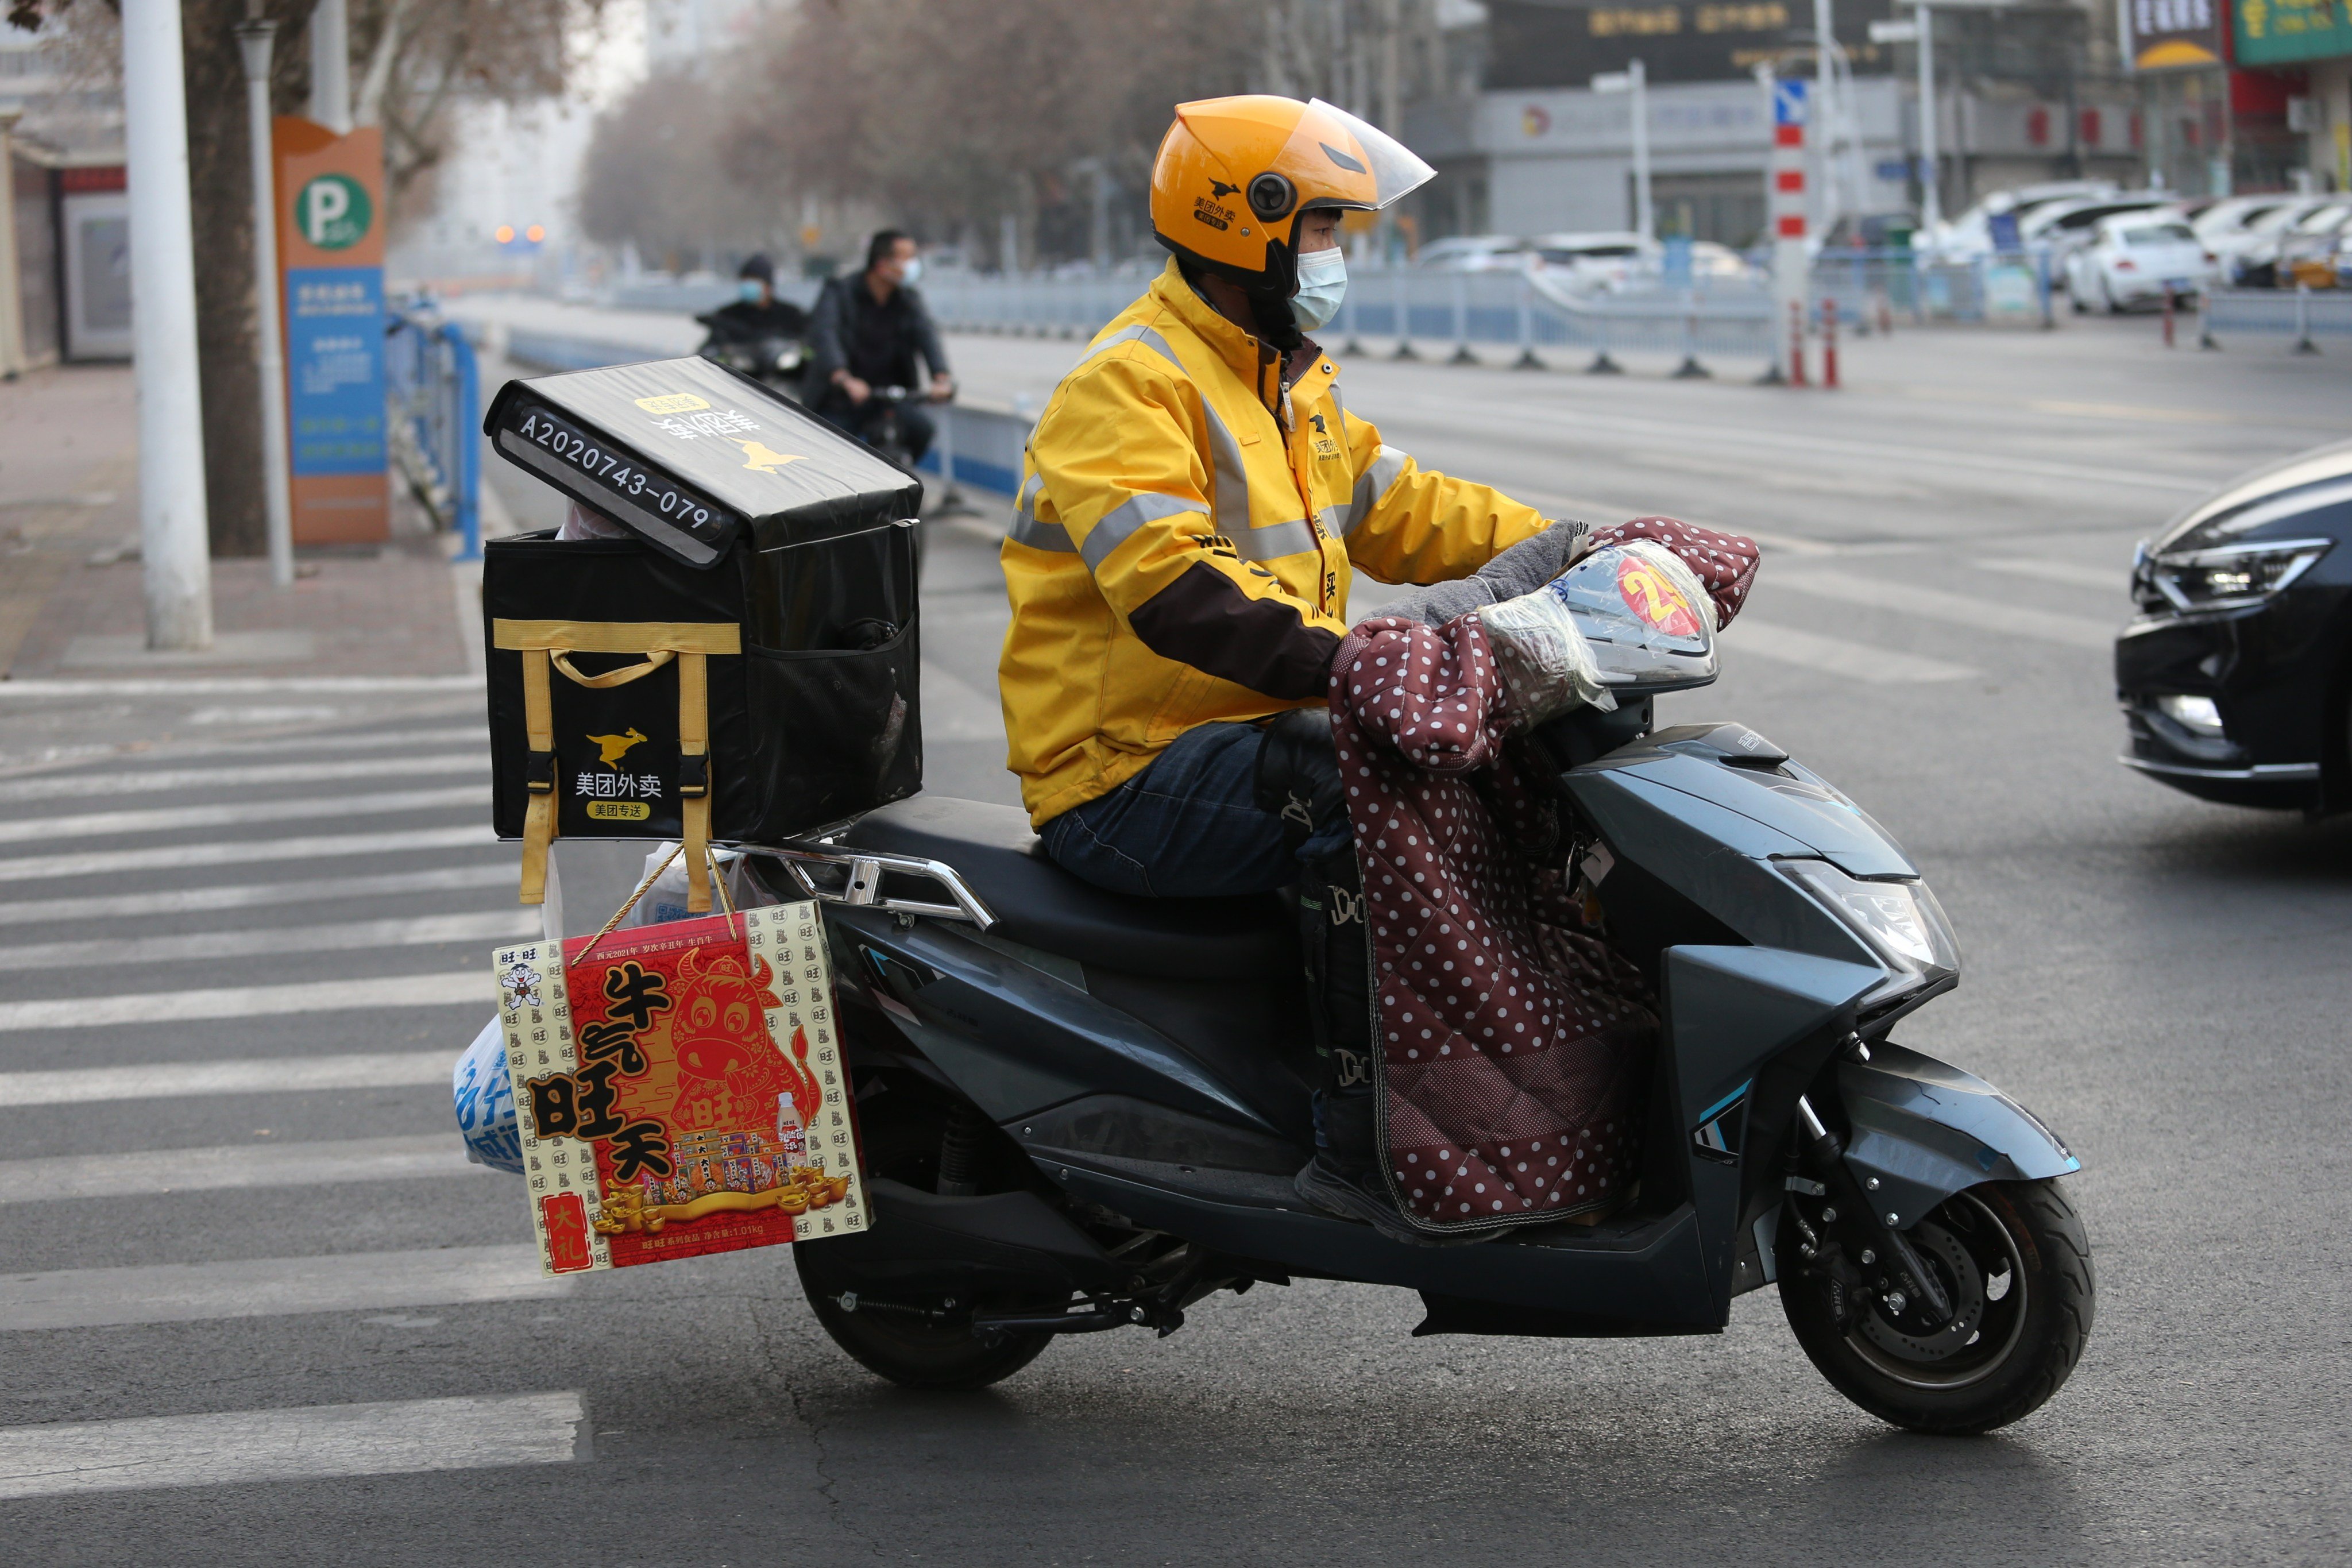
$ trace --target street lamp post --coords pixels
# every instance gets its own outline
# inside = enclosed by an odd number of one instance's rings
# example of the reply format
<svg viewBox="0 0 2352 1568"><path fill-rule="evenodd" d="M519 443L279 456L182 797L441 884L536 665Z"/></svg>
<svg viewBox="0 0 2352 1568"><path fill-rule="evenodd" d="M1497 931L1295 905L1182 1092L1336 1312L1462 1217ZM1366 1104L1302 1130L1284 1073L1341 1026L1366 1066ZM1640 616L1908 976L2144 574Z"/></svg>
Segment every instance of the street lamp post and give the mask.
<svg viewBox="0 0 2352 1568"><path fill-rule="evenodd" d="M278 280L269 89L276 22L256 19L236 26L247 87L249 142L255 228L254 246L262 453L268 550L273 585L287 588L294 580L282 336L277 297Z"/></svg>
<svg viewBox="0 0 2352 1568"><path fill-rule="evenodd" d="M1922 0L1916 6L1918 79L1922 195L1921 229L1931 237L1941 224L1939 150L1937 145L1938 118L1934 61L1934 18L1932 6Z"/></svg>
<svg viewBox="0 0 2352 1568"><path fill-rule="evenodd" d="M340 135L352 131L349 56L349 27L347 0L318 0L308 23L310 46L310 118Z"/></svg>
<svg viewBox="0 0 2352 1568"><path fill-rule="evenodd" d="M177 0L124 0L121 9L137 418L141 541L149 647L158 650L204 651L213 644L213 624L180 5Z"/></svg>
<svg viewBox="0 0 2352 1568"><path fill-rule="evenodd" d="M1600 94L1628 93L1630 100L1632 152L1635 186L1635 228L1644 242L1654 239L1654 218L1646 109L1645 71L1643 60L1636 58L1630 61L1626 71L1598 74L1591 79L1591 89Z"/></svg>

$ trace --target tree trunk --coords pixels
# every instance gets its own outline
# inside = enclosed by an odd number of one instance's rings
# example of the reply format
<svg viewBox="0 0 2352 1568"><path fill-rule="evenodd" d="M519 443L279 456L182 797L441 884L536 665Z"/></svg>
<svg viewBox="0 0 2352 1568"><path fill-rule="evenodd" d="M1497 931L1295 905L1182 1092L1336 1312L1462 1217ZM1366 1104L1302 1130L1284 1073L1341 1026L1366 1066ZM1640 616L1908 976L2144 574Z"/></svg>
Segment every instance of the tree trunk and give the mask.
<svg viewBox="0 0 2352 1568"><path fill-rule="evenodd" d="M195 264L201 391L212 552L216 558L263 554L267 542L258 401L253 216L245 77L235 26L246 17L245 0L183 0L183 31ZM263 12L281 23L273 57L273 100L288 104L307 76L307 44L303 29L312 0L274 0Z"/></svg>

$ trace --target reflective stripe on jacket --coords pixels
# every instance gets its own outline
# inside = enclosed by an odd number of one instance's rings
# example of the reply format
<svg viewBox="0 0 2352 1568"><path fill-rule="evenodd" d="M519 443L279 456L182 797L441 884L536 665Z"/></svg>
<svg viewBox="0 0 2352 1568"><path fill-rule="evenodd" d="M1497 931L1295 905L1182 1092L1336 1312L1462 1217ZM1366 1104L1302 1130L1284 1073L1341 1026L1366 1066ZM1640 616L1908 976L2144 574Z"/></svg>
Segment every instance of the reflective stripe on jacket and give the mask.
<svg viewBox="0 0 2352 1568"><path fill-rule="evenodd" d="M1313 351L1285 395L1282 361L1203 301L1171 263L1146 293L1107 326L1056 389L1032 436L1013 523L1001 554L1013 611L999 670L1010 757L1034 825L1102 795L1139 772L1175 737L1203 721L1255 720L1324 700L1330 662L1346 630L1353 571L1390 583L1425 584L1464 576L1546 525L1541 515L1490 489L1424 470L1342 405L1329 357Z"/></svg>

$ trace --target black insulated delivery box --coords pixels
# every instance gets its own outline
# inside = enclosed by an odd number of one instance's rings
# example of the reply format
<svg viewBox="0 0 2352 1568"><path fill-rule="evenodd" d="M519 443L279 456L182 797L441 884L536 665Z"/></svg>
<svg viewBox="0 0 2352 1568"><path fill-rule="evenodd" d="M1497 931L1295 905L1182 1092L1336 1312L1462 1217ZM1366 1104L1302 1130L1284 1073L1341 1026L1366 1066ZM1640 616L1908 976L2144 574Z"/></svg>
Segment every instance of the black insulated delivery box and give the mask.
<svg viewBox="0 0 2352 1568"><path fill-rule="evenodd" d="M627 535L562 540L551 530L485 543L483 587L497 834L524 840L523 901L540 901L547 846L557 837L684 839L697 908L708 907L701 851L709 841L759 842L793 835L914 794L921 786L916 532L922 488L915 477L761 384L697 357L509 381L492 403L484 429L497 451Z"/></svg>

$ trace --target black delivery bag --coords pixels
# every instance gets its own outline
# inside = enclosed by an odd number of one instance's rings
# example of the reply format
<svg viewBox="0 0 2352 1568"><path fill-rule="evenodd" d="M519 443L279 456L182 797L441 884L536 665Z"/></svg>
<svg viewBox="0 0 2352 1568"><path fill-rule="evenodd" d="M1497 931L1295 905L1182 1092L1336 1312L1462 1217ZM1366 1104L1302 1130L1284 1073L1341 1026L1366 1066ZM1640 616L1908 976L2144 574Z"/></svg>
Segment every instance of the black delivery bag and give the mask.
<svg viewBox="0 0 2352 1568"><path fill-rule="evenodd" d="M492 403L484 429L499 454L627 532L627 538L561 540L551 530L486 542L483 581L496 833L524 841L523 902L541 901L547 848L555 837L684 840L693 909L709 907L704 847L711 840L767 843L916 794L921 783L915 527L922 493L917 479L764 386L697 357L509 381Z"/></svg>

